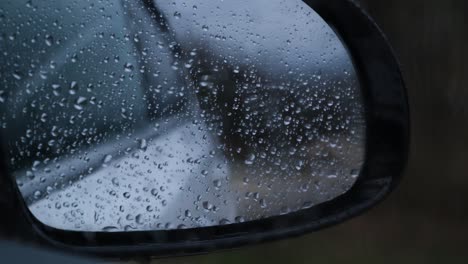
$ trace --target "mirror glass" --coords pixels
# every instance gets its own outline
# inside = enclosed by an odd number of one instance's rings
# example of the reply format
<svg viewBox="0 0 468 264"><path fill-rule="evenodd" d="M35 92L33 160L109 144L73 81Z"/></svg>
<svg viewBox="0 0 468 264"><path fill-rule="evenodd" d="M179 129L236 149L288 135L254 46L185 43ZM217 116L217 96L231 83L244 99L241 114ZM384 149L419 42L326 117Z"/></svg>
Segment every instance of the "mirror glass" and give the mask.
<svg viewBox="0 0 468 264"><path fill-rule="evenodd" d="M81 231L130 231L178 229L231 224L285 214L312 207L340 196L351 188L359 175L365 156L366 127L361 89L352 60L344 44L333 30L316 12L299 0L152 1L126 0L75 1L69 0L32 1L6 0L0 6L1 33L0 37L0 119L1 147L8 160L9 175L15 178L26 204L37 220L53 228Z"/></svg>

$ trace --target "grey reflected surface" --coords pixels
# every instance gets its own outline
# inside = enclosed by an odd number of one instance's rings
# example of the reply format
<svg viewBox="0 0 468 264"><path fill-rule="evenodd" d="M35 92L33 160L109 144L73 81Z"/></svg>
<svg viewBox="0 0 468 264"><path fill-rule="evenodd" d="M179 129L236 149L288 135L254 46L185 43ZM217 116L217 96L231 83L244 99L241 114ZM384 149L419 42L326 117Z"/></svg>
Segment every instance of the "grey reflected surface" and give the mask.
<svg viewBox="0 0 468 264"><path fill-rule="evenodd" d="M39 221L59 229L89 231L158 230L219 225L254 220L301 210L335 198L349 190L355 182L364 161L365 137L364 109L355 69L344 46L330 27L312 10L301 1L257 0L158 2L157 7L162 16L155 17L140 1L3 1L0 9L1 27L1 61L0 116L2 147L10 157L9 166L32 213Z"/></svg>

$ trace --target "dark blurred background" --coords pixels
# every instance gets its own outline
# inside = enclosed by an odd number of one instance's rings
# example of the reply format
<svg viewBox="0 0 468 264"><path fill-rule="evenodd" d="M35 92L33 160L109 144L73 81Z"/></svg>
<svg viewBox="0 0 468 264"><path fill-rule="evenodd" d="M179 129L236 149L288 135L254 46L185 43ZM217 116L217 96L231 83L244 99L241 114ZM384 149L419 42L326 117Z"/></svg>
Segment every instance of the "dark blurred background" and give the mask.
<svg viewBox="0 0 468 264"><path fill-rule="evenodd" d="M399 188L383 203L364 215L335 227L297 238L208 255L155 261L158 263L368 263L468 263L468 177L468 20L468 0L361 0L363 6L383 29L399 57L407 84L412 121L411 154L405 177Z"/></svg>

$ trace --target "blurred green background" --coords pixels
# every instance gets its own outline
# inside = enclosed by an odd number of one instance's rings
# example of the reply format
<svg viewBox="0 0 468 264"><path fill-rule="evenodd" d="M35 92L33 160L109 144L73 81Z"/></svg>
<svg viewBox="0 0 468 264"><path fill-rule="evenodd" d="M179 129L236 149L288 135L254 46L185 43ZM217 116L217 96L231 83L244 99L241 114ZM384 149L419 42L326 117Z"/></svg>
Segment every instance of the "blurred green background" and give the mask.
<svg viewBox="0 0 468 264"><path fill-rule="evenodd" d="M153 263L349 263L468 263L468 207L468 77L468 20L468 1L458 0L361 0L362 4L381 27L394 47L401 62L408 89L412 122L412 138L410 159L404 180L399 188L383 203L364 215L332 228L296 238L223 252L200 256L158 260Z"/></svg>

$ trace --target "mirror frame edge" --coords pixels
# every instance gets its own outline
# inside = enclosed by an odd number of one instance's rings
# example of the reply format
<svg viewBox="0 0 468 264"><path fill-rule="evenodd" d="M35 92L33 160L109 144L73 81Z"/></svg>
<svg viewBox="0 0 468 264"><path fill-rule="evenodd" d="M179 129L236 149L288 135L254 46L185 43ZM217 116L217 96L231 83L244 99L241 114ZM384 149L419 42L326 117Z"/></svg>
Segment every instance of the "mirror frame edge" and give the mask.
<svg viewBox="0 0 468 264"><path fill-rule="evenodd" d="M177 230L103 233L63 231L49 227L36 220L27 208L13 179L6 174L0 175L0 208L4 208L10 213L0 219L1 233L8 237L14 236L31 243L41 243L62 251L108 257L129 257L138 255L161 256L196 254L296 236L337 224L359 215L379 203L398 185L407 162L409 149L409 109L405 86L398 62L385 36L372 19L353 0L304 0L304 2L316 11L328 24L332 26L348 48L355 64L363 86L365 101L369 107L366 111L366 121L368 125L366 144L366 163L356 183L348 193L330 201L299 212L238 224L191 229ZM6 172L5 159L1 159L0 172ZM7 157L2 152L0 158Z"/></svg>

